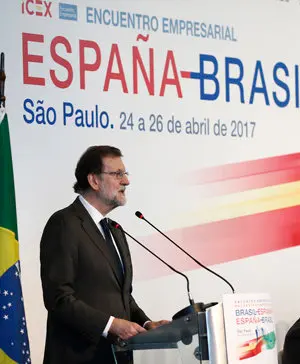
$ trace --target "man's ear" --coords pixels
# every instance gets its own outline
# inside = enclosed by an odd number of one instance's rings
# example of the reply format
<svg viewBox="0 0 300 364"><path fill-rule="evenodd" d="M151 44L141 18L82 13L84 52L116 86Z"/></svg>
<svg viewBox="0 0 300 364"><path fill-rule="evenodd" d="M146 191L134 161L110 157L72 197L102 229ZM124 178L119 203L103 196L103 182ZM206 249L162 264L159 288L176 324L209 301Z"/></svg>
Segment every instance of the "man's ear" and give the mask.
<svg viewBox="0 0 300 364"><path fill-rule="evenodd" d="M100 179L96 174L92 173L90 173L89 175L88 173L87 179L89 183L91 188L95 191L99 191L101 187Z"/></svg>

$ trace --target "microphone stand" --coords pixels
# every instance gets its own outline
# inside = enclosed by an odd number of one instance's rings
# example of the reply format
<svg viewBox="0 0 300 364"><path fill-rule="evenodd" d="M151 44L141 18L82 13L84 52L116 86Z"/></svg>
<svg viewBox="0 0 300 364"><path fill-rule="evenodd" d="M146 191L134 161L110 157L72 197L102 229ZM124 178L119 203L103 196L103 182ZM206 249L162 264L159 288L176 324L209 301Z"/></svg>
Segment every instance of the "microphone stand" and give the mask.
<svg viewBox="0 0 300 364"><path fill-rule="evenodd" d="M199 303L195 303L190 291L190 284L189 280L187 276L170 265L161 258L158 256L143 244L122 228L121 225L116 222L112 220L110 220L111 225L115 228L121 230L124 234L128 236L138 244L141 246L151 254L154 256L164 264L170 269L185 278L187 283L187 291L190 305L179 311L174 315L173 315L172 319L174 320L187 315L199 312L203 312L208 308L218 303L216 302L210 303L205 305L205 304L201 302Z"/></svg>
<svg viewBox="0 0 300 364"><path fill-rule="evenodd" d="M230 286L232 293L236 293L235 292L234 288L231 283L222 276L207 267L195 258L180 246L176 243L169 237L165 234L148 220L147 220L141 212L137 211L136 211L135 215L140 219L144 220L145 221L152 227L167 239L172 243L179 249L195 262L200 266L214 275L218 277Z"/></svg>
<svg viewBox="0 0 300 364"><path fill-rule="evenodd" d="M137 211L136 211L135 215L140 219L141 219L145 221L152 227L167 239L196 263L203 268L219 278L229 285L232 291L232 293L235 293L234 287L232 286L230 282L220 275L204 265L176 243L159 229L148 220L147 220L141 212ZM213 306L217 304L217 302L213 302L206 304L205 304L201 302L199 303L193 304L193 307L191 312L191 307L189 306L178 312L173 316L173 319L175 319L186 315L192 313L199 312L203 312L208 308Z"/></svg>

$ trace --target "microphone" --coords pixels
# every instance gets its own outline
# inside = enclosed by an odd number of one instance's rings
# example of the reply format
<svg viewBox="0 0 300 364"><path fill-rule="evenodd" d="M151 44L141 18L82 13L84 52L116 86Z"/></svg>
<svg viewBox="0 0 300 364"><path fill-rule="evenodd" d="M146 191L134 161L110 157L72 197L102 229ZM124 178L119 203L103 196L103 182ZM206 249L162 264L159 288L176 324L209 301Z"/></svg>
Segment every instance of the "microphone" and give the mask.
<svg viewBox="0 0 300 364"><path fill-rule="evenodd" d="M193 312L202 312L207 308L203 303L199 305L200 304L195 304L190 291L190 284L189 280L187 276L170 265L168 263L158 256L143 244L126 231L121 227L121 225L116 222L112 220L110 220L111 224L113 227L123 231L124 234L128 236L138 244L159 260L164 264L170 269L176 273L182 276L186 279L187 285L187 291L189 299L190 304L188 313ZM182 316L174 317L178 314L173 315L173 319L181 317Z"/></svg>
<svg viewBox="0 0 300 364"><path fill-rule="evenodd" d="M135 214L138 218L143 220L145 221L152 227L167 239L172 243L179 249L183 252L195 262L200 266L211 273L219 278L229 285L232 291L232 293L236 293L235 292L234 288L231 283L222 276L212 270L204 265L176 243L169 237L165 234L148 220L147 220L141 212L137 211L136 210Z"/></svg>

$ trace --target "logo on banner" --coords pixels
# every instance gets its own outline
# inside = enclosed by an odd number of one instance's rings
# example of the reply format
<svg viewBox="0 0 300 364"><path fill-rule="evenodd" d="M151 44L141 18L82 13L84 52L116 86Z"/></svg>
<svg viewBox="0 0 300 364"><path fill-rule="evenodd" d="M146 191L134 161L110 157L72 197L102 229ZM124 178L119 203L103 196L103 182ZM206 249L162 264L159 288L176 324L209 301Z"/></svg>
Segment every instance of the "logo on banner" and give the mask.
<svg viewBox="0 0 300 364"><path fill-rule="evenodd" d="M21 8L22 8L22 14L31 15L42 17L48 17L52 18L51 7L53 2L41 0L23 0Z"/></svg>
<svg viewBox="0 0 300 364"><path fill-rule="evenodd" d="M59 19L68 20L77 21L78 15L77 9L77 5L70 4L64 3L59 3Z"/></svg>

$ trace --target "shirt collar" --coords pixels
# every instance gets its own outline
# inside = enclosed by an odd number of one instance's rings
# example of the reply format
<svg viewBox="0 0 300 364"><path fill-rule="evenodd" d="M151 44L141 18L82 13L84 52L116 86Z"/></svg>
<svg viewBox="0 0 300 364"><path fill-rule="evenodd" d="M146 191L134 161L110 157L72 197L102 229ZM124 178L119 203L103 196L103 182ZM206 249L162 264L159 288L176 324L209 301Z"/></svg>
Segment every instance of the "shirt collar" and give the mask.
<svg viewBox="0 0 300 364"><path fill-rule="evenodd" d="M79 195L79 199L83 205L86 209L89 214L96 225L99 225L99 222L106 216L104 216L93 206L81 195Z"/></svg>

